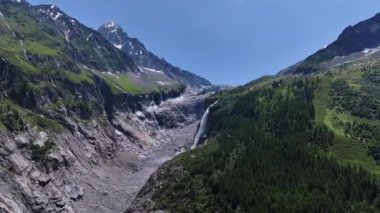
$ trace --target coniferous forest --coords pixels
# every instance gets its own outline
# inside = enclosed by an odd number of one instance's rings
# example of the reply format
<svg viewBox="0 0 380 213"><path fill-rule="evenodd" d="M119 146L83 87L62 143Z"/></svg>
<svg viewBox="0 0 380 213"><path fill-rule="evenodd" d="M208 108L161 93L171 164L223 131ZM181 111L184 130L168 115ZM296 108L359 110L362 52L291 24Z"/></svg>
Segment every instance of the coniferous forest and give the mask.
<svg viewBox="0 0 380 213"><path fill-rule="evenodd" d="M176 159L164 168L164 176L160 178L161 184L153 196L154 209L164 209L174 212L376 212L380 211L380 186L375 176L360 167L339 162L330 154L329 149L334 146L335 134L324 124L316 121L315 96L321 89L323 79L317 78L302 78L273 81L262 86L253 86L248 90L243 87L215 96L219 101L211 113L210 132L211 136L206 145L193 152L186 153Z"/></svg>

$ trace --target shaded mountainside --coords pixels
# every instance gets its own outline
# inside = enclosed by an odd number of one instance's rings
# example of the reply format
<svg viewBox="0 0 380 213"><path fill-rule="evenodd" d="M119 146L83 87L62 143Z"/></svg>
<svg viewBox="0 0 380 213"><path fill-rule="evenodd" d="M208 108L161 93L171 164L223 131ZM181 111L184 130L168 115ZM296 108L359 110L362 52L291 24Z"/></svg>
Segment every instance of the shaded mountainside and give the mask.
<svg viewBox="0 0 380 213"><path fill-rule="evenodd" d="M136 64L145 72L160 71L164 73L170 78L180 82L184 84L196 87L204 87L209 86L212 84L205 79L189 72L181 69L172 65L163 59L158 57L148 50L145 47L138 39L134 38L130 38L123 30L119 25L111 21L101 26L97 31L101 34L115 46L123 51L133 58Z"/></svg>
<svg viewBox="0 0 380 213"><path fill-rule="evenodd" d="M376 14L375 16L369 19L352 26L347 27L339 36L336 41L335 41L304 60L282 71L283 74L307 74L323 70L326 68L323 64L329 66L354 60L358 60L364 56L372 55L373 53L377 52L380 45L380 14ZM377 55L376 60L380 57Z"/></svg>
<svg viewBox="0 0 380 213"><path fill-rule="evenodd" d="M190 209L195 212L369 212L380 212L380 185L379 181L380 167L380 70L377 28L379 15L356 26L346 29L339 39L324 50L275 76L265 76L235 89L217 94L210 98L209 103L219 100L217 105L210 112L206 145L183 154L164 165L152 175L127 212L142 212L154 210L162 210L172 212L185 212ZM325 54L329 57L317 59Z"/></svg>

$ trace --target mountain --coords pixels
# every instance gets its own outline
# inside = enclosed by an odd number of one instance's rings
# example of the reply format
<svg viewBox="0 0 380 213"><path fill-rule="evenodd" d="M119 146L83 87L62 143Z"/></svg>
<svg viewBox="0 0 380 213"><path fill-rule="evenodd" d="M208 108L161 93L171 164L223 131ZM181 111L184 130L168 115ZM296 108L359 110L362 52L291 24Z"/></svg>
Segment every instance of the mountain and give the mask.
<svg viewBox="0 0 380 213"><path fill-rule="evenodd" d="M123 30L119 25L112 21L107 23L106 23L99 28L98 32L102 35L116 47L120 49L129 55L140 68L143 72L147 73L158 72L162 72L168 77L176 81L178 81L186 85L189 85L195 87L204 87L209 86L212 84L205 79L198 76L187 71L181 69L172 65L165 60L156 56L151 52L145 48L144 44L139 41L138 39L129 37Z"/></svg>
<svg viewBox="0 0 380 213"><path fill-rule="evenodd" d="M329 67L361 59L369 56L375 60L379 59L379 54L374 54L378 52L380 45L380 14L376 14L375 16L367 20L361 22L353 26L350 26L345 29L334 42L298 63L281 72L284 74L307 74L319 71Z"/></svg>
<svg viewBox="0 0 380 213"><path fill-rule="evenodd" d="M209 113L204 125L206 130L201 141L203 145L198 148L182 154L160 167L152 176L126 211L131 212L167 211L172 212L185 212L189 209L195 212L380 212L380 185L378 181L380 173L380 92L379 31L379 16L375 17L346 29L337 41L303 61L287 69L275 76L265 76L240 87L213 95L208 99Z"/></svg>
<svg viewBox="0 0 380 213"><path fill-rule="evenodd" d="M0 0L0 212L121 212L133 198L142 185L163 160L173 157L178 152L190 146L192 135L204 109L204 100L209 94L188 94L187 87L200 85L190 82L193 77L197 81L202 81L191 74L177 70L169 71L154 70L150 68L141 68L135 59L112 44L99 33L66 14L56 6L50 5L31 6L26 0Z"/></svg>

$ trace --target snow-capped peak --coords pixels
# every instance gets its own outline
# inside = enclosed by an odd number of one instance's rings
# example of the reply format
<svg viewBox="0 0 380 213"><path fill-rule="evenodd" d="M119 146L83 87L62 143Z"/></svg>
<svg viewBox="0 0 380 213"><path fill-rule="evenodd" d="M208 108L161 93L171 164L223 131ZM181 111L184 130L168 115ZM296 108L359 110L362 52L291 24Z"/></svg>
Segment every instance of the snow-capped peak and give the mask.
<svg viewBox="0 0 380 213"><path fill-rule="evenodd" d="M110 21L106 23L105 26L107 28L117 28L118 26L114 21Z"/></svg>
<svg viewBox="0 0 380 213"><path fill-rule="evenodd" d="M44 5L46 6L41 6L38 10L38 11L47 15L52 19L55 21L57 20L64 15L63 13L57 6L53 5Z"/></svg>

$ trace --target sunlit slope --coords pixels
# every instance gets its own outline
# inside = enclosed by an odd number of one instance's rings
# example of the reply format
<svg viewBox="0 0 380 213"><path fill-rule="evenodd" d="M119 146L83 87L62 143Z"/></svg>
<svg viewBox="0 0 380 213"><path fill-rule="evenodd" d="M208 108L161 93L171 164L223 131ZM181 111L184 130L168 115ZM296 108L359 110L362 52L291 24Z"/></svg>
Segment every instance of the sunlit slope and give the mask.
<svg viewBox="0 0 380 213"><path fill-rule="evenodd" d="M371 72L345 67L345 71L335 70L318 75L303 77L278 76L261 80L228 92L221 93L212 98L220 101L211 113L208 144L203 147L180 156L163 167L141 193L141 197L136 200L135 208L142 209L147 195L152 197L154 204L147 208L169 210L175 212L184 211L188 208L201 212L245 212L249 211L262 212L272 211L277 212L313 211L317 212L336 211L360 211L373 212L378 211L378 190L377 179L370 174L379 171L375 161L378 138L379 119L377 113L368 113L377 111L378 95L377 70L367 67ZM352 87L358 93L350 98L351 91L343 92L341 87L343 81L348 83L343 86L345 91ZM367 113L362 113L354 107L350 108L356 104ZM355 103L346 105L345 100Z"/></svg>

